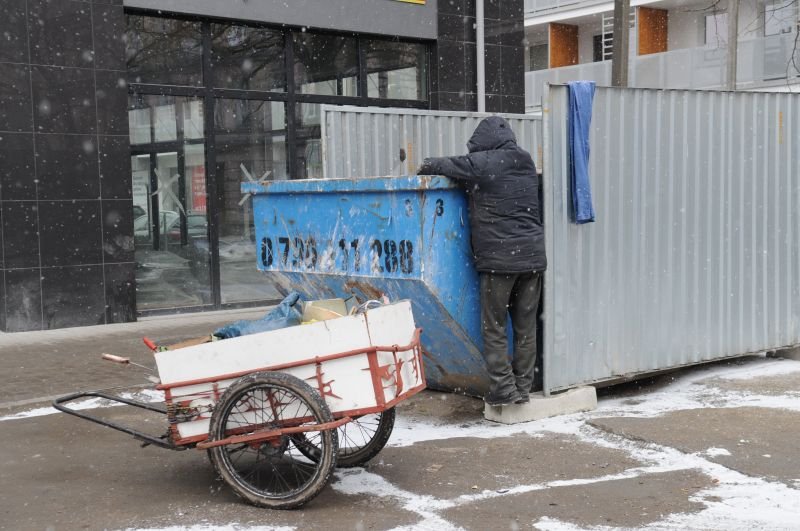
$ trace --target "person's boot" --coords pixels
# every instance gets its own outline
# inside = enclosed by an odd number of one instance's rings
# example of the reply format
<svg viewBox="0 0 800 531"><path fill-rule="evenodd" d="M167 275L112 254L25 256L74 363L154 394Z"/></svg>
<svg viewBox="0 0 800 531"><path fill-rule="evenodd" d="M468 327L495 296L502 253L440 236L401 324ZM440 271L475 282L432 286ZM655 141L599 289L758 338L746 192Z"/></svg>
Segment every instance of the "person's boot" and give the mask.
<svg viewBox="0 0 800 531"><path fill-rule="evenodd" d="M518 403L522 398L519 393L515 390L510 393L503 395L496 394L490 391L484 398L485 403L491 406L503 406Z"/></svg>

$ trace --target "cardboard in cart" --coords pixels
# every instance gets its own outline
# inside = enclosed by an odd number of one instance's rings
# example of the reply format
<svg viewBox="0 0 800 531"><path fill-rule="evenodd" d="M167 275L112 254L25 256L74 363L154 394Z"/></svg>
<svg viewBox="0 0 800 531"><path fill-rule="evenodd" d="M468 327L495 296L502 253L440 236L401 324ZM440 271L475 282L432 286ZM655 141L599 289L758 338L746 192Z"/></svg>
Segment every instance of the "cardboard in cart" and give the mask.
<svg viewBox="0 0 800 531"><path fill-rule="evenodd" d="M310 301L305 302L303 308L303 322L323 321L349 315L350 311L355 305L355 301L353 297L346 299L339 298Z"/></svg>

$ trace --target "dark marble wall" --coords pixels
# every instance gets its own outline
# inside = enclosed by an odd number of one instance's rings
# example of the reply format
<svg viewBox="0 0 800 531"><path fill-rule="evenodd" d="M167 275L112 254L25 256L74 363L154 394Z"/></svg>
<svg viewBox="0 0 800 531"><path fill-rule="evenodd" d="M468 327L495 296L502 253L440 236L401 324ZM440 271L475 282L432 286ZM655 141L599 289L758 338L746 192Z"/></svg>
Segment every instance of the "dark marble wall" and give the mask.
<svg viewBox="0 0 800 531"><path fill-rule="evenodd" d="M432 103L434 108L442 110L477 111L475 0L439 0L437 49L432 67L433 84ZM486 111L491 112L524 113L524 0L484 0L485 40Z"/></svg>
<svg viewBox="0 0 800 531"><path fill-rule="evenodd" d="M0 135L0 331L18 331L121 322L135 320L135 292L132 213L123 36L125 22L121 0L0 0Z"/></svg>

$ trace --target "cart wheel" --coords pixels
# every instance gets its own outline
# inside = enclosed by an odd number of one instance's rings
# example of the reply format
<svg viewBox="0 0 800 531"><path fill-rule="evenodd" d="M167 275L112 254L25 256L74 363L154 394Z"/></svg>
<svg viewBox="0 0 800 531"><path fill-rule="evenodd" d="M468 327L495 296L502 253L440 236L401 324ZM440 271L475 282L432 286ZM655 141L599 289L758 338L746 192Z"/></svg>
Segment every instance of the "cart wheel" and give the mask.
<svg viewBox="0 0 800 531"><path fill-rule="evenodd" d="M298 507L315 497L327 483L335 466L337 453L337 435L335 430L304 432L304 439L312 442L318 450L318 459L310 460L292 444L290 435L275 437L269 440L213 447L208 450L210 458L220 476L238 495L254 505L276 509L290 509ZM318 393L306 383L289 374L274 372L262 372L243 377L228 388L221 398L212 416L209 435L212 440L220 440L233 435L245 435L259 431L332 422L332 417L327 406Z"/></svg>
<svg viewBox="0 0 800 531"><path fill-rule="evenodd" d="M391 408L380 413L370 414L356 418L351 422L338 427L339 452L337 462L337 467L344 468L359 466L367 462L378 454L386 444L392 432L395 420L395 409ZM315 441L309 440L303 433L292 436L294 444L306 457L315 461L319 458L320 450Z"/></svg>

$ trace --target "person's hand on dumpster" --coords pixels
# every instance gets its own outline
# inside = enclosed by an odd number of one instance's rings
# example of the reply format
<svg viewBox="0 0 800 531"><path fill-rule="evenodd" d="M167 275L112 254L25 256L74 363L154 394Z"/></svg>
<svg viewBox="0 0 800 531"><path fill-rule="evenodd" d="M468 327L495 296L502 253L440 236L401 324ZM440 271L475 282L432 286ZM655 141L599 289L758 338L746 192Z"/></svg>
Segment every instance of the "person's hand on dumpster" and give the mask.
<svg viewBox="0 0 800 531"><path fill-rule="evenodd" d="M431 175L435 173L432 167L431 163L431 159L426 158L416 172L417 175Z"/></svg>

